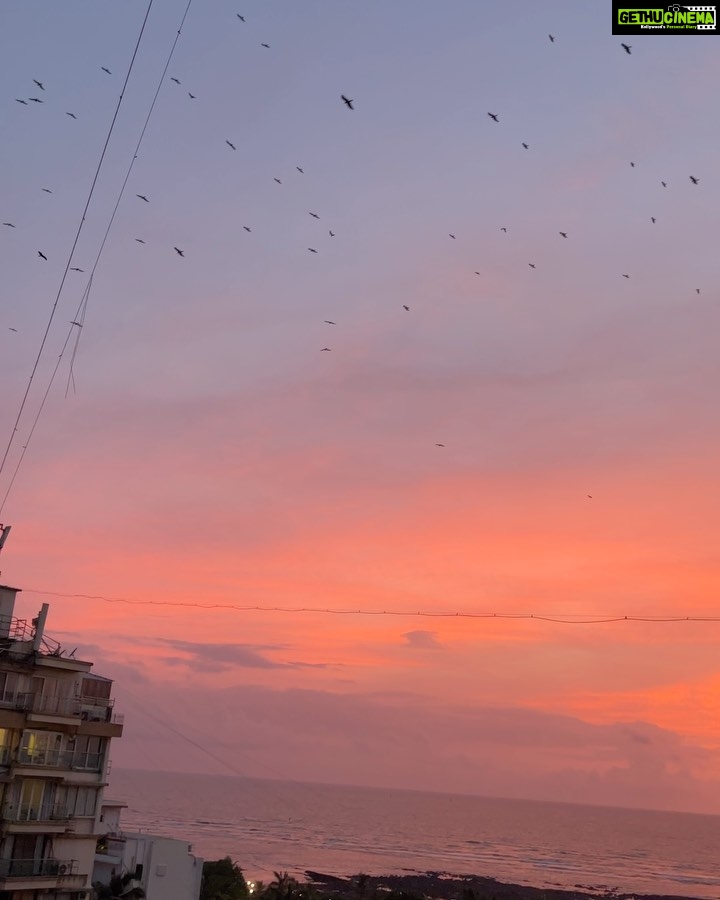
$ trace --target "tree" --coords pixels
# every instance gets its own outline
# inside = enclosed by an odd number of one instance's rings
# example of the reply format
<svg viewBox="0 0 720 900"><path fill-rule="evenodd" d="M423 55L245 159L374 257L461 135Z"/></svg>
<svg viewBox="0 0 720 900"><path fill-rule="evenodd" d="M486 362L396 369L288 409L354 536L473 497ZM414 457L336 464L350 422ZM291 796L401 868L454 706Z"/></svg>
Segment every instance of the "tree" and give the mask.
<svg viewBox="0 0 720 900"><path fill-rule="evenodd" d="M204 863L201 883L200 900L249 900L249 891L241 868L229 856L216 861L208 861Z"/></svg>

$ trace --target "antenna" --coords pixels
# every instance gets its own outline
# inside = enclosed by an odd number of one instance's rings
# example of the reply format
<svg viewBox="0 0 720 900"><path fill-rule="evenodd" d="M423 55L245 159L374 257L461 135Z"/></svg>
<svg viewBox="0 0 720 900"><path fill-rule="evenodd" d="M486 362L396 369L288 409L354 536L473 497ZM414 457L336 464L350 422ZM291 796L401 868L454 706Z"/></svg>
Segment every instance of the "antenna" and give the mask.
<svg viewBox="0 0 720 900"><path fill-rule="evenodd" d="M1 551L7 538L9 534L11 529L11 525L6 525L0 524L0 551Z"/></svg>

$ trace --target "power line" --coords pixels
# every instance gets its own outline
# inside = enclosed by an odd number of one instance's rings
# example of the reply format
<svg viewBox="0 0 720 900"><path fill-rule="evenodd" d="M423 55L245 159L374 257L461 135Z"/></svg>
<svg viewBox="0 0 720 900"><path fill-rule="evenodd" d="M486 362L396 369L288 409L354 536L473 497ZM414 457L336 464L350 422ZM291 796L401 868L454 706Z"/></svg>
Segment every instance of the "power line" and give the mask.
<svg viewBox="0 0 720 900"><path fill-rule="evenodd" d="M105 157L115 126L125 93L135 62L140 45L154 0L150 0L148 5L116 107L111 122L80 220L75 235L41 343L19 408L15 422L0 465L0 476L3 470L16 435L18 428L42 355L72 261L86 218Z"/></svg>
<svg viewBox="0 0 720 900"><path fill-rule="evenodd" d="M294 614L305 613L346 616L446 618L459 618L485 620L532 620L559 624L584 625L607 624L621 622L666 623L693 622L720 622L720 615L612 615L566 614L562 616L549 614L442 611L408 611L387 609L377 610L358 608L293 607L258 605L244 605L225 603L204 604L187 601L158 601L154 600L112 597L79 593L64 593L24 587L23 592L56 597L97 600L108 603L175 608L179 607L206 610L231 610L241 612L255 611Z"/></svg>

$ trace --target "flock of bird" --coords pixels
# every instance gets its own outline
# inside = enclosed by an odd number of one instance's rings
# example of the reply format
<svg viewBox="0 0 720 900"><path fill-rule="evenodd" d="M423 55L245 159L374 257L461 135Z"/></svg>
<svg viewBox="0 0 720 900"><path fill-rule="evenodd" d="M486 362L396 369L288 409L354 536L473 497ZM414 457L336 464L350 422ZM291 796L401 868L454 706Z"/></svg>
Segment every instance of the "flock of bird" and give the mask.
<svg viewBox="0 0 720 900"><path fill-rule="evenodd" d="M26 98L16 97L15 102L26 106L45 103L45 99L37 96L29 96ZM338 99L348 110L355 111L355 100L341 92ZM495 124L502 125L501 113L488 111L487 115ZM45 83L33 77L32 82L40 93L47 94ZM147 193L135 193L135 199L147 204L151 202ZM186 258L186 249L173 245L174 253L181 258ZM230 151L237 152L237 145L227 137L224 142ZM43 250L37 249L37 257L47 263L48 257ZM626 54L631 55L631 44L619 44ZM569 239L569 231L559 230L558 235L564 240ZM689 175L690 183L698 186L700 179L694 175ZM181 80L175 76L171 76L169 80L178 86L182 86ZM522 141L521 145L525 151L531 151L531 146L528 141ZM308 211L309 216L316 220L320 220L320 215L314 211ZM16 229L15 222L8 221L1 223L6 227ZM109 68L102 66L101 71L109 77L113 74ZM78 266L71 266L70 271L83 273L84 269ZM77 121L78 116L74 112L66 111L66 115ZM134 237L134 241L141 245L146 243L143 237ZM314 254L319 252L317 247L307 247L307 252ZM335 327L336 321L325 319L323 324ZM243 23L247 22L244 15L236 13L237 19ZM197 94L187 91L188 97L192 100L197 100ZM319 352L330 352L332 348L324 345ZM300 166L295 166L299 175L304 175L304 169ZM403 302L402 309L406 312L410 312L410 306ZM243 230L251 234L252 228L248 225L243 225ZM554 44L557 38L550 33L547 38ZM508 226L504 225L499 228L503 233L508 234ZM538 267L535 262L528 262L528 266L534 270ZM328 229L329 237L335 237L336 231ZM625 280L630 278L630 273L620 273ZM275 177L274 181L279 185L283 184L282 179ZM269 43L260 43L263 48L270 49ZM650 216L651 221L654 225L658 219L654 216ZM45 193L52 194L52 189L42 188ZM667 188L667 181L661 181L662 188ZM450 233L449 237L455 241L457 235ZM435 446L444 448L445 444L438 442ZM630 160L630 166L635 169L635 162ZM8 330L17 332L16 328L12 327ZM700 288L695 288L697 294L700 294ZM480 271L475 271L475 275L481 275Z"/></svg>

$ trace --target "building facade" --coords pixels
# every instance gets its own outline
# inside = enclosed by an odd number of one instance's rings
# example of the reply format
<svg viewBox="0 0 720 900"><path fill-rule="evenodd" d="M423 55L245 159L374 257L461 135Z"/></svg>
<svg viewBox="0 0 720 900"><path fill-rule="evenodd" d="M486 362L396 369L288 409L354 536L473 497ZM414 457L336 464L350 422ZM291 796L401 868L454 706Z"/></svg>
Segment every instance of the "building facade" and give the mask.
<svg viewBox="0 0 720 900"><path fill-rule="evenodd" d="M97 840L102 831L100 824L102 794L107 775L111 739L122 735L122 718L114 714L110 679L91 673L92 663L74 659L44 635L47 604L31 623L14 617L17 588L0 585L0 900L84 900L90 896Z"/></svg>

